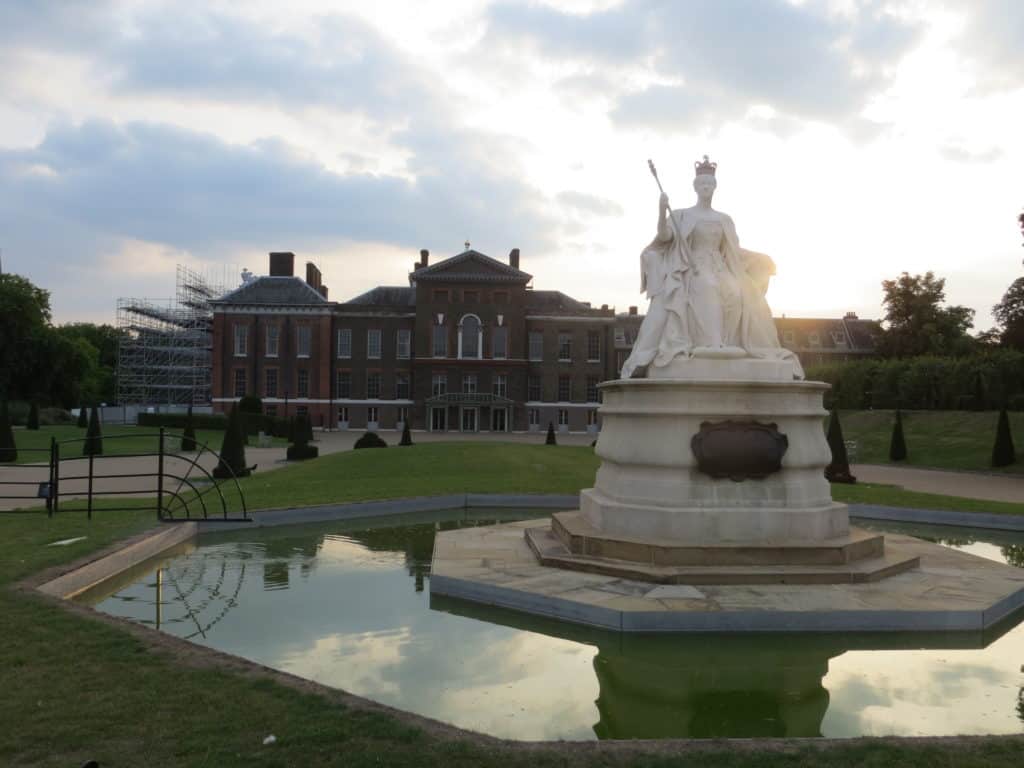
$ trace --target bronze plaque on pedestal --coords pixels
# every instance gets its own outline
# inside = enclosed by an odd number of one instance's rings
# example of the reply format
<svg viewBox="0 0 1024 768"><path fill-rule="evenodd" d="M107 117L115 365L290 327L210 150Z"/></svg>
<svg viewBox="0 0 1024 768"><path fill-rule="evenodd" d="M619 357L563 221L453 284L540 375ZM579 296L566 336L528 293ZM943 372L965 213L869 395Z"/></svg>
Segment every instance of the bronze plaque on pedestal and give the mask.
<svg viewBox="0 0 1024 768"><path fill-rule="evenodd" d="M750 479L762 479L773 473L781 470L781 460L788 447L788 438L779 432L775 423L763 424L751 421L730 421L715 423L703 422L698 433L691 439L691 447L698 463L698 470L715 478L728 478L737 482Z"/></svg>

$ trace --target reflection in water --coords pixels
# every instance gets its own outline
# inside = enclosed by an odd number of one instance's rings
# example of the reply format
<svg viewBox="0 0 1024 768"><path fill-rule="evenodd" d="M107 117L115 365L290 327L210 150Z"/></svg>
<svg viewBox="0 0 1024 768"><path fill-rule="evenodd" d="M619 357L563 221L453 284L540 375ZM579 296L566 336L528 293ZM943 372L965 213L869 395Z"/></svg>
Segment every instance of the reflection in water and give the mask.
<svg viewBox="0 0 1024 768"><path fill-rule="evenodd" d="M162 630L387 703L497 736L520 738L808 737L871 734L1019 733L1024 717L1024 690L1019 669L1024 659L1024 626L1006 634L883 635L633 635L608 632L430 595L425 590L436 531L527 517L525 512L468 513L462 510L368 521L238 531L205 537L198 548L188 544L82 598L105 611L154 625ZM956 545L978 554L1022 564L1024 538L988 532L956 531ZM930 535L949 545L949 530L900 527L905 533Z"/></svg>

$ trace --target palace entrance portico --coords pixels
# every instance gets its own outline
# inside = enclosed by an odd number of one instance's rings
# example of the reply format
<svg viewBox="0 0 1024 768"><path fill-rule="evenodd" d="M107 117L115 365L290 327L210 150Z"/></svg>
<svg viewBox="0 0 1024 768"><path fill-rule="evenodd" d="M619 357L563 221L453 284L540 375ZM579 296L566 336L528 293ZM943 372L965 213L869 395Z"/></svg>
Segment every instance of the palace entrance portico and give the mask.
<svg viewBox="0 0 1024 768"><path fill-rule="evenodd" d="M508 398L488 393L448 393L434 396L426 401L428 424L431 431L437 432L450 431L473 432L485 431L498 432L508 432L512 422L514 401Z"/></svg>

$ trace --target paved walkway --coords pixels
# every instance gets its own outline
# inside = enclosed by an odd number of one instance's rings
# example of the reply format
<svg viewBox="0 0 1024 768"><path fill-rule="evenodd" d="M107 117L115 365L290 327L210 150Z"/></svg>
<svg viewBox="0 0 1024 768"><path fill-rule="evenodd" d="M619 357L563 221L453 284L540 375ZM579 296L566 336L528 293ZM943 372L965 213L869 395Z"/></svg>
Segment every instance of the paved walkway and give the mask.
<svg viewBox="0 0 1024 768"><path fill-rule="evenodd" d="M1024 476L948 471L881 465L855 465L850 468L859 481L900 486L907 490L987 500L1024 503Z"/></svg>

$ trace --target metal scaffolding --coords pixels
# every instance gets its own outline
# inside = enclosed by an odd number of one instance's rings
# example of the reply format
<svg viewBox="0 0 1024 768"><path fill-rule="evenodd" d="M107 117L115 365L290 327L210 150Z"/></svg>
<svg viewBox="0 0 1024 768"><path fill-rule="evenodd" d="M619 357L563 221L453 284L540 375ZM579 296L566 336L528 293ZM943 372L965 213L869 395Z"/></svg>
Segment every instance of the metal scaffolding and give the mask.
<svg viewBox="0 0 1024 768"><path fill-rule="evenodd" d="M212 335L213 312L209 302L227 292L225 274L216 282L209 272L202 273L179 264L176 273L176 294L174 299L120 298L117 303L117 322L121 335L118 364L118 403L124 405L206 405L210 403Z"/></svg>

